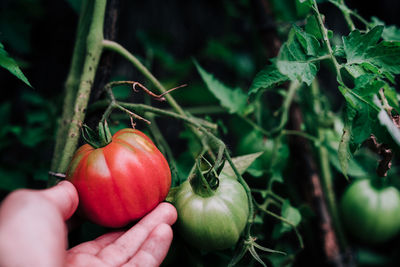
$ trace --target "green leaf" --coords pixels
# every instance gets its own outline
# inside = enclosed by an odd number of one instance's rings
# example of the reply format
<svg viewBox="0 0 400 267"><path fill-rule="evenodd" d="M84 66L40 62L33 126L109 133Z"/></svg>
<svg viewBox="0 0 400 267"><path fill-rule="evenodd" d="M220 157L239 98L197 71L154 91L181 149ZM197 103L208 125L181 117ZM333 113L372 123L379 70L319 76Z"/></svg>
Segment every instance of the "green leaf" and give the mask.
<svg viewBox="0 0 400 267"><path fill-rule="evenodd" d="M391 106L397 110L399 113L400 108L398 99L398 95L395 88L392 87L387 84L384 87L384 94L388 101L390 106Z"/></svg>
<svg viewBox="0 0 400 267"><path fill-rule="evenodd" d="M378 45L371 48L368 51L366 60L371 63L381 68L382 71L386 71L391 72L395 74L400 74L400 42L382 41Z"/></svg>
<svg viewBox="0 0 400 267"><path fill-rule="evenodd" d="M372 17L372 26L375 26L380 25L385 26L383 31L382 36L383 40L388 41L400 41L400 29L396 26L394 25L386 26L384 22L375 17Z"/></svg>
<svg viewBox="0 0 400 267"><path fill-rule="evenodd" d="M357 177L363 178L369 175L369 172L362 167L353 157L350 157L348 164L347 172L346 172L348 176ZM342 172L344 170L343 169L339 161L338 154L338 148L328 147L329 155L329 159L331 163L335 169Z"/></svg>
<svg viewBox="0 0 400 267"><path fill-rule="evenodd" d="M249 95L258 93L260 89L267 89L272 88L290 79L287 76L282 74L278 69L274 60L271 65L269 65L265 67L259 72L258 72L251 85L249 91Z"/></svg>
<svg viewBox="0 0 400 267"><path fill-rule="evenodd" d="M281 215L286 219L291 222L294 226L298 226L301 221L301 215L298 209L293 207L290 203L289 200L285 200L283 204L282 209ZM293 227L286 223L283 223L285 232L286 231L290 231L292 228Z"/></svg>
<svg viewBox="0 0 400 267"><path fill-rule="evenodd" d="M285 199L282 206L281 212L281 216L291 223L296 227L298 226L301 221L302 217L301 214L298 209L292 206L291 205L289 200ZM281 237L284 233L291 231L293 228L292 226L285 222L281 222L281 223L275 226L273 233L273 238L277 239L277 238Z"/></svg>
<svg viewBox="0 0 400 267"><path fill-rule="evenodd" d="M232 160L235 166L240 174L243 174L248 168L263 152L256 152L258 153L254 153L241 156L233 158ZM222 170L219 176L219 178L235 178L236 180L236 176L230 164L226 161Z"/></svg>
<svg viewBox="0 0 400 267"><path fill-rule="evenodd" d="M384 41L377 43L382 35L384 27L379 25L364 34L357 30L352 31L349 35L343 38L344 49L347 60L347 65L369 63L379 68L381 72L390 72L396 74L400 74L400 42L388 41Z"/></svg>
<svg viewBox="0 0 400 267"><path fill-rule="evenodd" d="M360 31L356 30L352 31L348 36L343 37L344 50L346 55L347 61L348 64L363 63L367 57L367 50L378 42L382 34L383 30L383 26L376 26L365 34L360 33Z"/></svg>
<svg viewBox="0 0 400 267"><path fill-rule="evenodd" d="M319 25L317 20L315 16L314 15L310 15L312 16L307 17L307 23L306 21L305 31L313 36L318 39L322 39L323 37L319 28Z"/></svg>
<svg viewBox="0 0 400 267"><path fill-rule="evenodd" d="M346 178L348 180L347 172L349 166L349 162L352 156L350 149L350 144L352 133L352 129L351 125L353 120L356 115L356 110L355 110L348 105L346 107L345 122L341 139L338 148L338 157L341 168L343 174Z"/></svg>
<svg viewBox="0 0 400 267"><path fill-rule="evenodd" d="M312 4L311 4L310 0L297 0L296 3L296 11L298 17L304 17L310 12Z"/></svg>
<svg viewBox="0 0 400 267"><path fill-rule="evenodd" d="M376 75L366 74L365 74L356 78L355 82L355 86L353 90L355 92L361 96L362 97L370 96L375 94L379 92L379 91L385 84L385 82L376 78Z"/></svg>
<svg viewBox="0 0 400 267"><path fill-rule="evenodd" d="M317 56L319 52L320 48L320 45L318 41L313 35L309 34L301 29L301 28L294 24L293 27L295 33L298 41L299 41L305 52L307 56Z"/></svg>
<svg viewBox="0 0 400 267"><path fill-rule="evenodd" d="M280 50L278 57L277 66L279 70L282 74L286 75L292 80L297 80L301 82L305 82L307 85L311 85L312 81L313 81L318 70L318 63L310 61L313 57L308 56L307 53L314 53L316 48L317 47L308 47L308 42L304 39L302 34L296 33L300 29L292 29L287 42L283 44ZM306 35L311 38L310 35ZM313 43L313 41L309 41Z"/></svg>
<svg viewBox="0 0 400 267"><path fill-rule="evenodd" d="M32 87L31 85L25 76L22 72L14 59L9 56L7 52L6 52L2 43L0 43L0 66L6 69L19 79L29 86Z"/></svg>
<svg viewBox="0 0 400 267"><path fill-rule="evenodd" d="M222 106L228 110L232 114L245 114L249 107L247 101L247 94L239 88L232 89L228 87L221 82L217 79L211 74L207 72L195 61L193 61L200 75L210 91L220 102Z"/></svg>

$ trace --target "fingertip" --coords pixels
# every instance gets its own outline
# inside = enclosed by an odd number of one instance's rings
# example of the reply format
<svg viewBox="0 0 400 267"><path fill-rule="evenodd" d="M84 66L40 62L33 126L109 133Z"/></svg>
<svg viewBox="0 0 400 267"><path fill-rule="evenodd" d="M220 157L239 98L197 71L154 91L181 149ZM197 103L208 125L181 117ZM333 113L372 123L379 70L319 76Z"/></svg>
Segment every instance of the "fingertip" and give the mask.
<svg viewBox="0 0 400 267"><path fill-rule="evenodd" d="M174 224L176 222L177 218L177 211L175 207L171 204L167 202L161 202L157 208L162 209L166 214L168 219L167 223L170 225Z"/></svg>
<svg viewBox="0 0 400 267"><path fill-rule="evenodd" d="M69 219L78 207L79 199L77 190L71 182L65 180L58 183L58 184L53 187L42 191L43 195L52 201L61 212L64 219Z"/></svg>
<svg viewBox="0 0 400 267"><path fill-rule="evenodd" d="M154 230L155 231L153 232L159 236L163 237L164 240L168 241L168 240L172 241L173 237L173 231L170 225L166 223L161 223L161 224L157 226Z"/></svg>

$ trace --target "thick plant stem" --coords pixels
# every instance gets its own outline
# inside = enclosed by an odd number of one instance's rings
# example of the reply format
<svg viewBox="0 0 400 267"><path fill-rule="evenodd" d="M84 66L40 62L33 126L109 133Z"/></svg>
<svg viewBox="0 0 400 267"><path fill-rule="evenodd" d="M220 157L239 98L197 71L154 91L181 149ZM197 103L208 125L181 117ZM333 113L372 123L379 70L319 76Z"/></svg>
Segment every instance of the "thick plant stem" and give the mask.
<svg viewBox="0 0 400 267"><path fill-rule="evenodd" d="M339 219L339 215L338 211L336 198L334 190L332 173L330 168L329 155L326 146L320 145L317 148L318 155L320 160L320 165L322 185L324 190L329 211L331 212L332 222L337 234L339 243L341 247L345 247L347 242ZM321 104L319 98L320 94L319 90L319 86L316 80L314 80L311 87L314 111L316 115L321 114L322 110ZM324 143L325 136L324 129L318 125L317 128L317 135L320 144Z"/></svg>
<svg viewBox="0 0 400 267"><path fill-rule="evenodd" d="M71 64L68 76L65 83L65 94L63 108L63 113L57 131L55 148L54 150L51 169L53 170L57 170L63 148L65 144L68 127L71 122L73 111L74 102L76 97L83 66L83 61L86 49L86 46L84 41L89 29L90 23L90 15L93 10L93 1L83 1L77 31Z"/></svg>
<svg viewBox="0 0 400 267"><path fill-rule="evenodd" d="M356 29L354 24L351 18L351 15L347 12L345 12L342 10L343 15L347 23L350 30L352 31ZM339 3L343 5L345 5L344 0L340 0Z"/></svg>
<svg viewBox="0 0 400 267"><path fill-rule="evenodd" d="M91 90L93 84L96 71L100 58L102 50L103 30L104 17L106 4L106 0L98 0L94 1L89 1L88 5L92 5L94 10L90 13L85 13L91 17L81 19L85 21L90 18L90 25L86 35L80 38L85 38L84 53L84 59L81 63L79 60L73 64L70 77L74 77L73 83L76 83L77 70L81 69L82 73L79 79L78 87L74 101L74 105L72 111L68 109L67 112L72 112L71 120L68 126L67 133L64 144L60 150L61 156L54 165L55 167L54 171L58 173L64 173L66 170L76 148L78 141L80 128L83 122ZM83 44L74 51L77 57L83 56L82 55ZM62 140L58 140L55 142L62 142Z"/></svg>

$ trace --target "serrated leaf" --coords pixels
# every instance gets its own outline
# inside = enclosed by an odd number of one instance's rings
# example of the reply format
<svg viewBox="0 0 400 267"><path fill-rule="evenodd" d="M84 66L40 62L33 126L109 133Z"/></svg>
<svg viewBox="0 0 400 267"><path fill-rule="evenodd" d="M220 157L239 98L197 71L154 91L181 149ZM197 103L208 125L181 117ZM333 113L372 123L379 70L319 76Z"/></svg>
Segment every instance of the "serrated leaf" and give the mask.
<svg viewBox="0 0 400 267"><path fill-rule="evenodd" d="M316 62L311 62L312 57L309 57L305 52L303 47L301 43L298 39L298 35L296 35L295 30L292 30L290 34L287 42L283 44L278 55L277 66L279 70L282 74L286 75L292 80L297 80L301 82L304 82L309 85L312 83L318 70L318 66Z"/></svg>
<svg viewBox="0 0 400 267"><path fill-rule="evenodd" d="M232 161L240 174L243 174L249 167L263 152L256 152L258 153L254 153L232 158ZM236 176L230 164L226 161L222 170L219 176L219 178L232 178L236 179Z"/></svg>
<svg viewBox="0 0 400 267"><path fill-rule="evenodd" d="M319 25L317 20L315 16L314 15L310 15L312 16L307 17L307 23L306 21L305 31L310 34L314 36L314 37L318 39L322 39L323 37L319 28Z"/></svg>
<svg viewBox="0 0 400 267"><path fill-rule="evenodd" d="M245 114L248 107L247 98L247 94L237 87L237 88L232 89L225 85L211 74L207 72L195 61L193 61L200 75L210 91L220 102L223 107L227 109L229 113L234 114Z"/></svg>
<svg viewBox="0 0 400 267"><path fill-rule="evenodd" d="M372 131L372 124L375 122L374 115L376 116L376 112L374 112L365 104L363 104L361 109L357 112L357 116L356 117L353 121L352 130L352 137L353 135L352 142L357 145L358 145L365 141L370 135Z"/></svg>
<svg viewBox="0 0 400 267"><path fill-rule="evenodd" d="M381 80L377 79L375 74L364 74L359 76L355 80L355 87L351 90L343 86L339 86L339 89L342 93L348 105L347 112L352 112L351 119L347 113L347 120L350 124L346 126L347 130L351 130L352 141L356 146L360 145L363 141L369 137L372 131L373 124L375 120L378 108L373 101L373 96L386 84ZM344 164L344 156L346 154L342 148L340 161ZM342 140L347 136L343 135ZM348 144L346 144L347 148Z"/></svg>
<svg viewBox="0 0 400 267"><path fill-rule="evenodd" d="M365 69L360 65L355 64L349 65L345 64L344 67L350 75L351 75L355 78L356 78L366 73Z"/></svg>
<svg viewBox="0 0 400 267"><path fill-rule="evenodd" d="M301 28L294 24L293 27L295 33L298 41L299 41L302 46L304 50L306 55L311 56L317 56L319 52L320 48L320 45L318 41L313 35L309 34L301 29Z"/></svg>
<svg viewBox="0 0 400 267"><path fill-rule="evenodd" d="M353 90L355 92L362 97L370 96L375 94L379 92L379 91L385 84L385 82L381 80L377 79L375 75L367 74L365 74L360 76L355 79L355 86Z"/></svg>
<svg viewBox="0 0 400 267"><path fill-rule="evenodd" d="M260 89L267 89L272 88L290 79L287 76L282 74L278 69L275 63L275 61L272 61L272 64L265 67L259 72L258 72L251 85L249 91L249 95L258 93Z"/></svg>
<svg viewBox="0 0 400 267"><path fill-rule="evenodd" d="M6 52L2 43L0 43L0 66L6 69L15 76L29 86L32 87L28 80L23 73L14 59L9 56L7 52Z"/></svg>
<svg viewBox="0 0 400 267"><path fill-rule="evenodd" d="M396 74L400 74L400 42L388 41L383 41L379 43L378 42L383 32L383 26L379 25L364 34L357 30L353 31L347 36L343 38L344 49L347 61L347 65L369 63L380 69L381 72L390 72Z"/></svg>
<svg viewBox="0 0 400 267"><path fill-rule="evenodd" d="M344 36L343 39L344 50L346 55L347 60L347 64L362 63L365 61L367 50L372 46L376 44L381 36L383 31L383 26L376 26L365 34L362 34L359 30L355 30L351 32L348 36Z"/></svg>
<svg viewBox="0 0 400 267"><path fill-rule="evenodd" d="M384 71L391 72L395 74L400 74L400 42L382 41L378 45L371 48L367 51L366 60L379 67Z"/></svg>
<svg viewBox="0 0 400 267"><path fill-rule="evenodd" d="M372 17L372 26L382 25L386 27L384 29L382 35L383 40L388 41L400 41L400 29L396 26L395 25L385 26L385 24L384 22L375 17Z"/></svg>

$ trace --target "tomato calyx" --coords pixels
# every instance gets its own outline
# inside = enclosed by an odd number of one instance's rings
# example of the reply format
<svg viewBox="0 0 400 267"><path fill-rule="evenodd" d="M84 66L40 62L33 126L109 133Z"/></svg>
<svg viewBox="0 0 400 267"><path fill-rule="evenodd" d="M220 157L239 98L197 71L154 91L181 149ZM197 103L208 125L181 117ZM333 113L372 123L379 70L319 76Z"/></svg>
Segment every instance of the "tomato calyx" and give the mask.
<svg viewBox="0 0 400 267"><path fill-rule="evenodd" d="M103 147L109 144L112 140L112 136L110 131L106 120L104 121L100 121L98 127L98 131L97 133L88 126L87 125L83 125L82 130L82 136L86 143L87 143L96 149L99 148Z"/></svg>
<svg viewBox="0 0 400 267"><path fill-rule="evenodd" d="M214 168L205 158L201 156L196 161L194 168L194 172L190 175L189 180L191 186L194 193L204 198L210 197L214 195L215 190L219 187L219 180L216 172Z"/></svg>

